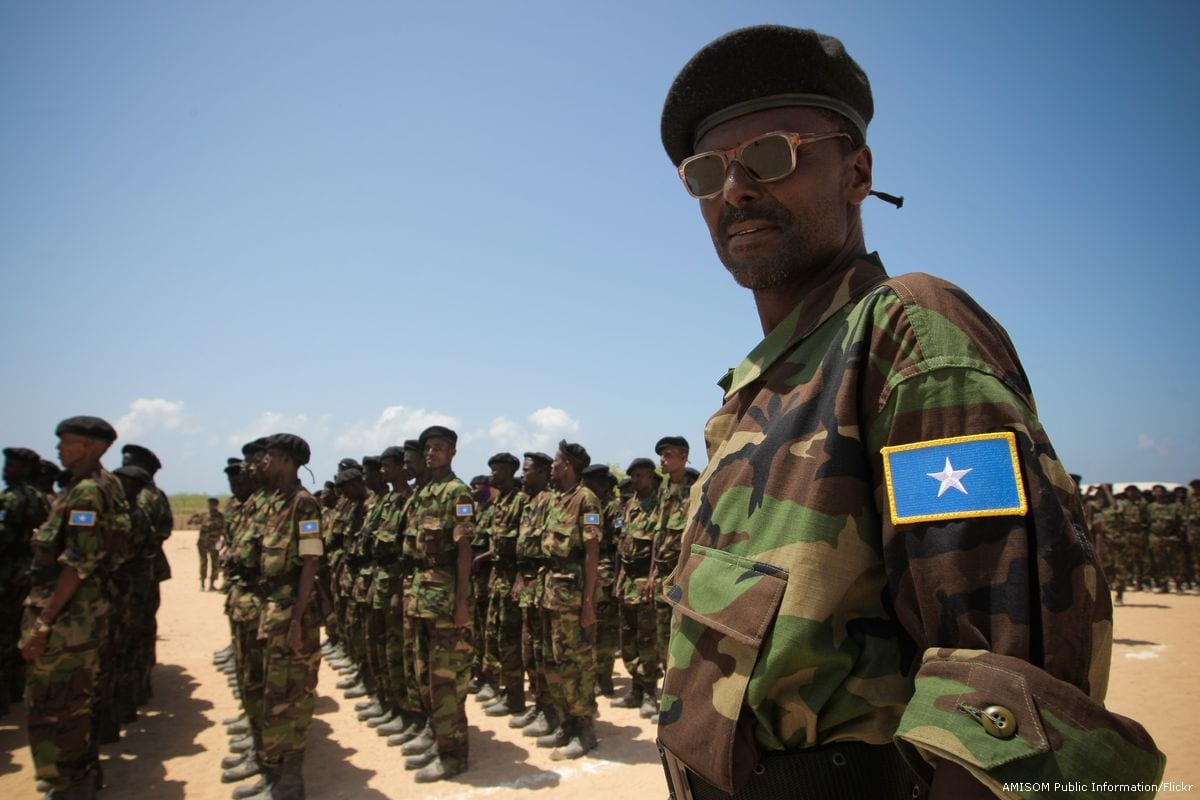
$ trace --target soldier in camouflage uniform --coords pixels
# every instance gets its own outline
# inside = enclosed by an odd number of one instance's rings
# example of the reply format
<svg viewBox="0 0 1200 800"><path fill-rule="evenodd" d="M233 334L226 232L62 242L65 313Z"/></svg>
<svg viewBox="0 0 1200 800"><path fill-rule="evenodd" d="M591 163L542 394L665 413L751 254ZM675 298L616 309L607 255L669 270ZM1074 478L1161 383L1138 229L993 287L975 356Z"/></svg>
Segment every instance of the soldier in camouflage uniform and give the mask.
<svg viewBox="0 0 1200 800"><path fill-rule="evenodd" d="M619 570L617 581L621 623L620 644L623 662L631 677L630 689L625 695L612 701L611 706L626 708L646 708L648 718L657 711L655 692L662 670L657 643L657 632L653 586L649 578L654 542L659 520L659 495L656 489L654 463L646 457L632 460L627 470L635 493L625 504L619 554Z"/></svg>
<svg viewBox="0 0 1200 800"><path fill-rule="evenodd" d="M471 489L453 474L452 465L458 434L442 425L424 429L418 440L424 450L430 480L416 492L408 520L415 529L414 553L415 567L411 588L404 598L405 614L414 621L415 645L415 671L423 708L429 720L429 730L402 746L406 769L418 769L414 779L420 783L442 780L465 771L468 760L468 741L465 703L473 650L470 601L471 545L476 509Z"/></svg>
<svg viewBox="0 0 1200 800"><path fill-rule="evenodd" d="M5 460L3 474L6 487L0 495L0 717L8 713L10 702L19 700L24 681L24 669L18 646L24 602L29 589L30 544L33 531L46 520L49 510L48 499L32 484L40 469L40 457L31 449L10 447L3 450Z"/></svg>
<svg viewBox="0 0 1200 800"><path fill-rule="evenodd" d="M27 664L25 701L28 715L28 735L37 777L51 786L49 798L90 798L94 796L93 770L99 767L91 717L99 668L97 620L104 602L98 577L110 543L127 535L130 522L124 493L116 478L99 464L102 456L117 436L106 421L93 417L72 417L60 423L56 430L60 460L74 477L52 506L47 520L33 535L32 546L35 557L22 628L21 653Z"/></svg>
<svg viewBox="0 0 1200 800"><path fill-rule="evenodd" d="M581 475L590 463L590 456L580 444L561 442L551 467L551 478L556 490L550 504L541 543L544 571L542 598L542 632L546 681L556 718L554 729L536 739L539 747L555 747L550 757L555 760L579 758L597 745L592 722L596 717L594 647L595 603L603 515L599 500L581 481Z"/></svg>
<svg viewBox="0 0 1200 800"><path fill-rule="evenodd" d="M349 626L352 601L349 588L353 584L348 563L350 543L360 534L365 517L365 504L368 492L360 470L352 467L337 471L331 507L326 507L322 513L325 552L326 556L322 563L325 585L332 608L327 623L327 637L333 644L326 654L335 668L341 667L348 673L353 667L356 642L351 639Z"/></svg>
<svg viewBox="0 0 1200 800"><path fill-rule="evenodd" d="M495 677L484 674L484 659L486 640L488 589L491 577L491 561L487 527L490 523L488 511L493 494L488 475L476 475L468 484L475 500L477 517L472 543L473 563L471 580L472 614L472 626L475 633L471 672L471 679L468 684L468 693L477 695L476 699L482 703L489 703L497 697Z"/></svg>
<svg viewBox="0 0 1200 800"><path fill-rule="evenodd" d="M489 485L494 496L486 509L480 513L478 527L485 529L490 548L487 555L490 577L486 590L488 605L484 634L485 648L483 672L499 690L496 698L483 708L489 717L520 714L526 710L524 674L521 652L522 615L520 605L512 593L516 575L516 546L522 514L529 497L516 486L515 473L520 463L514 455L504 452L493 455L487 462L491 471Z"/></svg>
<svg viewBox="0 0 1200 800"><path fill-rule="evenodd" d="M666 591L675 610L661 708L660 747L671 786L704 797L915 797L929 779L932 797L1055 796L1053 781L1157 783L1165 760L1142 727L1103 708L1112 632L1110 598L1086 535L1076 491L1042 427L1020 362L1004 330L959 288L924 274L890 279L863 241L860 206L871 193L872 156L864 141L873 106L867 77L836 39L809 30L759 25L723 36L697 54L673 82L662 113L663 143L707 225L718 254L737 282L753 291L765 339L721 382L725 403L705 427L709 463L696 484L679 562Z"/></svg>
<svg viewBox="0 0 1200 800"><path fill-rule="evenodd" d="M595 608L596 620L593 651L597 690L602 695L611 697L614 693L613 680L613 669L619 645L619 610L615 597L616 549L618 537L623 524L623 508L614 491L616 480L607 464L590 465L583 473L583 483L598 497L602 510L601 538L599 546Z"/></svg>
<svg viewBox="0 0 1200 800"><path fill-rule="evenodd" d="M674 571L679 559L681 538L688 515L690 490L696 476L688 472L686 467L690 446L683 436L668 436L661 439L655 444L655 452L660 458L660 465L665 478L659 490L656 530L653 546L653 555L648 583L651 589L655 606L656 640L660 664L666 664L668 642L670 637L672 606L664 599L664 582ZM649 686L639 715L652 719L657 712L657 701L654 694L655 687Z"/></svg>
<svg viewBox="0 0 1200 800"><path fill-rule="evenodd" d="M1185 532L1186 530L1188 582L1193 589L1200 588L1200 542L1200 479L1193 479L1189 485L1189 492L1185 508Z"/></svg>
<svg viewBox="0 0 1200 800"><path fill-rule="evenodd" d="M315 588L318 563L323 556L319 502L300 485L296 471L310 460L310 446L297 435L282 433L267 438L266 453L259 464L265 484L274 491L269 501L261 507L258 516L261 526L259 585L262 607L257 634L264 652L261 763L266 785L259 798L274 800L301 800L305 796L302 770L307 732L312 719L320 659L319 646L320 615Z"/></svg>
<svg viewBox="0 0 1200 800"><path fill-rule="evenodd" d="M1156 484L1152 489L1155 500L1146 507L1146 514L1150 551L1154 572L1154 580L1159 593L1168 593L1170 581L1174 580L1177 593L1182 593L1186 575L1185 557L1186 545L1183 508L1162 485Z"/></svg>
<svg viewBox="0 0 1200 800"><path fill-rule="evenodd" d="M156 615L161 602L159 583L170 579L172 573L162 547L173 531L173 519L167 495L154 484L154 476L162 466L157 456L146 447L134 444L127 444L122 449L123 465L139 466L146 470L151 477L151 481L132 502L143 509L154 533L156 550L155 559L155 582L150 599L150 613L140 620L143 627L133 634L140 640L151 642L151 661L136 690L141 705L152 696L151 681L151 671L156 659L157 624Z"/></svg>
<svg viewBox="0 0 1200 800"><path fill-rule="evenodd" d="M1127 485L1122 495L1112 506L1111 523L1106 519L1106 529L1113 530L1118 543L1120 558L1117 568L1127 582L1131 582L1134 590L1139 590L1149 585L1151 570L1149 547L1149 532L1146 505L1135 485Z"/></svg>
<svg viewBox="0 0 1200 800"><path fill-rule="evenodd" d="M197 545L200 561L200 587L203 592L209 573L209 568L211 564L211 579L208 586L209 590L215 591L219 568L219 552L221 543L226 534L226 517L219 511L219 502L216 497L208 499L208 511L203 520L198 534Z"/></svg>
<svg viewBox="0 0 1200 800"><path fill-rule="evenodd" d="M130 522L124 559L114 572L115 597L119 599L113 610L115 625L113 651L118 654L114 679L113 711L116 724L132 723L137 718L135 688L145 671L149 649L146 643L135 638L138 631L146 628L141 619L148 613L149 586L153 583L153 559L155 551L155 539L150 523L142 509L133 504L129 508ZM138 466L122 466L112 472L121 483L125 497L135 497L150 481L150 475Z"/></svg>
<svg viewBox="0 0 1200 800"><path fill-rule="evenodd" d="M509 723L510 727L521 728L524 736L539 736L550 732L556 725L556 720L546 714L555 714L546 684L542 632L541 597L543 578L541 541L553 495L549 488L551 457L541 452L525 452L523 462L522 489L527 499L518 524L518 533L515 545L516 571L512 594L521 610L522 618L521 646L523 663L535 701L524 714L514 717Z"/></svg>

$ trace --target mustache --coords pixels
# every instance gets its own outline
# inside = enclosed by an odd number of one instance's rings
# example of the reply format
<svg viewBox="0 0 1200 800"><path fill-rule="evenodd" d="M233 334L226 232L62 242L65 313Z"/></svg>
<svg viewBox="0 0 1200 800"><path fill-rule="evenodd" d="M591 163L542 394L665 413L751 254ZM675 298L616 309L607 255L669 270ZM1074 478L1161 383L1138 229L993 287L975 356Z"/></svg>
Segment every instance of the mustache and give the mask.
<svg viewBox="0 0 1200 800"><path fill-rule="evenodd" d="M784 207L777 205L772 206L761 205L750 208L725 207L718 222L718 230L722 237L728 237L730 227L736 224L749 221L763 222L785 227L792 221L792 214Z"/></svg>

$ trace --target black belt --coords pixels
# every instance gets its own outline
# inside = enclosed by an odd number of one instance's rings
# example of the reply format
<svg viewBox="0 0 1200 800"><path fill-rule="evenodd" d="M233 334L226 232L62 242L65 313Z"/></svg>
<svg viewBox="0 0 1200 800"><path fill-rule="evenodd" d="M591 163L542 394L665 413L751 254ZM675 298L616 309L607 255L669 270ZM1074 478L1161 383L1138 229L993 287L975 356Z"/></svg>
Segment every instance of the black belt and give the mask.
<svg viewBox="0 0 1200 800"><path fill-rule="evenodd" d="M417 567L421 569L429 569L454 565L457 560L457 552L449 552L438 555L429 555L415 559Z"/></svg>
<svg viewBox="0 0 1200 800"><path fill-rule="evenodd" d="M841 742L795 751L765 754L743 786L731 795L720 790L689 768L659 742L658 747L666 775L671 800L867 800L912 800L927 796L928 787L908 765L895 745L872 745L861 742Z"/></svg>
<svg viewBox="0 0 1200 800"><path fill-rule="evenodd" d="M634 568L641 568L648 571L650 567L652 559L650 556L639 558L632 558L621 556L620 559L622 566Z"/></svg>

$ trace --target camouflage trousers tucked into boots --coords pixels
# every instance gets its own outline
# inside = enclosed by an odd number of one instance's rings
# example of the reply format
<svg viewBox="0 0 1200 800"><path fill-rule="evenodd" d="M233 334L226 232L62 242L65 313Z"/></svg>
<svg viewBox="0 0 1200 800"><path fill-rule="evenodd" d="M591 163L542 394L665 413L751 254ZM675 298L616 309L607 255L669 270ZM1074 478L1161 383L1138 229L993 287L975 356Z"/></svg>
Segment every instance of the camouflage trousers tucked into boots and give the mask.
<svg viewBox="0 0 1200 800"><path fill-rule="evenodd" d="M594 692L595 682L595 670L593 648L594 628L582 628L578 611L555 611L543 609L542 614L547 687L552 701L568 718L589 718L596 717L597 709Z"/></svg>
<svg viewBox="0 0 1200 800"><path fill-rule="evenodd" d="M311 607L302 624L302 644L299 652L294 651L286 642L289 621L285 619L266 627L263 706L262 750L264 766L281 764L286 757L304 752L306 735L313 715L320 658L319 641L320 629L316 610Z"/></svg>
<svg viewBox="0 0 1200 800"><path fill-rule="evenodd" d="M92 620L63 620L65 611L49 633L43 656L27 665L25 695L28 735L36 776L57 790L64 790L73 785L91 780L89 772L95 753L92 729L92 711L95 698L95 683L99 667L99 656L95 640L91 638ZM24 629L27 636L40 609L26 609Z"/></svg>
<svg viewBox="0 0 1200 800"><path fill-rule="evenodd" d="M529 676L535 701L539 708L544 708L552 702L547 688L545 665L545 650L543 644L543 631L542 610L536 606L523 607L522 653L525 669Z"/></svg>
<svg viewBox="0 0 1200 800"><path fill-rule="evenodd" d="M635 604L620 603L620 649L622 660L629 674L639 680L642 685L655 685L661 677L663 665L659 660L659 652L657 644L657 631L656 604L652 602L643 602Z"/></svg>
<svg viewBox="0 0 1200 800"><path fill-rule="evenodd" d="M438 752L444 763L460 763L465 766L468 754L468 733L465 707L473 650L472 629L454 627L451 620L419 618L413 618L416 635L415 669L423 705L436 739Z"/></svg>
<svg viewBox="0 0 1200 800"><path fill-rule="evenodd" d="M388 691L387 704L395 709L412 714L422 713L422 703L414 680L415 672L412 662L414 658L415 618L409 618L389 611L386 616L385 652L388 677Z"/></svg>
<svg viewBox="0 0 1200 800"><path fill-rule="evenodd" d="M257 638L258 622L233 622L236 633L234 641L238 683L242 698L242 705L248 720L256 747L261 752L264 721L264 682L263 671L265 663L264 641Z"/></svg>
<svg viewBox="0 0 1200 800"><path fill-rule="evenodd" d="M485 674L494 678L498 684L497 688L512 689L523 686L524 673L522 659L522 611L517 601L512 599L510 590L499 593L494 593L490 599L487 618L485 650L483 669Z"/></svg>

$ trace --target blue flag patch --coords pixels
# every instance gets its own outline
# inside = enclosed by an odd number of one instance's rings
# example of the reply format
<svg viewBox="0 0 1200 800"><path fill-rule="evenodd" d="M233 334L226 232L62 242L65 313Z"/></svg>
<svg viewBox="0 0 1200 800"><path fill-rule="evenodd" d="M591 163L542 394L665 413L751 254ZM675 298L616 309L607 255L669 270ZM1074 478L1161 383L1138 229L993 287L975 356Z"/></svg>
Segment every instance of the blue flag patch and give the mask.
<svg viewBox="0 0 1200 800"><path fill-rule="evenodd" d="M457 504L455 511L456 517L463 518L473 516L474 506L471 504Z"/></svg>
<svg viewBox="0 0 1200 800"><path fill-rule="evenodd" d="M593 513L585 513L583 517L583 524L588 525L599 525L601 521L600 515Z"/></svg>
<svg viewBox="0 0 1200 800"><path fill-rule="evenodd" d="M299 534L316 534L320 531L319 520L304 520L299 522Z"/></svg>
<svg viewBox="0 0 1200 800"><path fill-rule="evenodd" d="M96 511L72 510L69 514L69 524L73 526L86 527L95 526Z"/></svg>
<svg viewBox="0 0 1200 800"><path fill-rule="evenodd" d="M1011 431L941 439L883 448L882 453L889 507L893 525L989 516L1022 515L1027 512L1027 502L1017 457L1015 436Z"/></svg>
<svg viewBox="0 0 1200 800"><path fill-rule="evenodd" d="M622 528L623 526L623 519L618 519L614 521L614 527L617 528Z"/></svg>
<svg viewBox="0 0 1200 800"><path fill-rule="evenodd" d="M0 510L0 522L4 522L6 519L6 513L8 513L4 510Z"/></svg>

